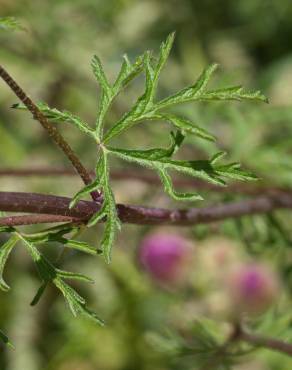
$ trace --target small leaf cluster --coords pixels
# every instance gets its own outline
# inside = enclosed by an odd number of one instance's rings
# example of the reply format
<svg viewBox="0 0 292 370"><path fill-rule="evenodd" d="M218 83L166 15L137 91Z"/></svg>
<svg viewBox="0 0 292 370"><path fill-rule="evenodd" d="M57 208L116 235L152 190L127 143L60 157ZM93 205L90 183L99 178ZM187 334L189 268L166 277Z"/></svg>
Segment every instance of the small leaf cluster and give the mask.
<svg viewBox="0 0 292 370"><path fill-rule="evenodd" d="M188 201L201 200L201 195L195 192L188 193L176 191L173 186L169 171L175 171L219 185L225 186L225 179L246 180L254 180L256 176L240 169L239 163L223 164L218 163L226 153L220 152L205 160L176 160L172 157L182 145L185 137L190 134L202 140L215 141L215 137L206 130L183 116L167 112L167 109L183 103L203 101L234 100L240 101L245 100L268 101L259 91L247 92L240 86L235 86L218 89L208 89L207 85L218 66L217 64L210 65L203 71L195 83L161 100L156 99L158 83L161 72L169 56L174 40L174 32L162 43L157 59L150 50L139 56L132 64L125 55L119 74L113 83L109 81L99 58L94 56L91 63L93 72L98 82L100 89L100 93L97 117L94 129L75 114L64 111L60 111L41 102L38 106L48 119L54 122L65 122L75 126L82 132L91 137L97 144L97 159L95 179L76 194L69 207L74 207L79 200L93 191L98 190L103 193L103 202L99 210L86 225L92 226L101 220L105 221L105 229L101 244L101 248L106 261L110 262L112 249L117 231L121 228L116 208L115 198L110 183L110 167L109 160L111 156L154 170L160 178L166 193L176 200ZM146 121L154 122L159 121L167 121L177 132L170 132L170 145L166 148L156 148L145 150L135 150L118 148L110 145L110 141L128 130L132 127ZM130 82L142 72L145 76L145 89L130 109L116 122L106 129L106 115L113 101ZM26 109L23 105L17 104L15 108Z"/></svg>
<svg viewBox="0 0 292 370"><path fill-rule="evenodd" d="M98 191L103 196L99 209L85 225L90 227L101 221L105 223L100 250L65 236L66 234L78 232L81 227L69 224L63 225L34 234L26 235L13 228L1 228L1 232L10 233L10 238L0 249L0 288L4 291L8 291L9 287L3 279L4 266L12 250L19 241L23 243L35 264L42 283L32 302L33 306L38 302L48 284L53 284L63 295L73 315L83 315L102 325L101 320L87 308L85 300L72 287L67 284L66 280L80 280L86 282L92 282L89 278L83 275L61 270L53 265L39 250L38 246L44 243L57 242L67 247L95 255L101 252L108 263L111 259L111 251L117 233L121 226L110 179L110 158L114 157L127 162L131 162L155 171L160 178L166 193L175 200L184 201L194 201L202 199L201 195L195 192L182 192L175 190L169 172L174 171L218 185L225 186L225 179L246 180L254 180L256 176L240 169L239 163L221 164L220 162L225 153L220 151L214 154L211 158L204 160L178 160L174 158L175 153L181 148L187 135L191 135L200 139L214 142L216 138L206 130L185 117L166 110L181 104L190 102L232 100L246 100L267 101L259 91L247 92L240 86L217 89L208 89L208 83L217 68L217 64L212 64L203 71L194 84L160 100L156 97L160 74L169 56L174 40L173 33L161 45L158 57L148 50L132 63L125 54L119 73L113 83L109 81L99 58L94 56L91 63L92 69L100 88L99 102L96 121L93 127L75 114L49 107L46 103L39 103L38 108L52 123L66 123L74 126L93 140L97 147L95 171L95 177L91 183L83 188L71 199L70 208L75 207L78 202L93 191ZM120 148L110 144L113 139L126 132L134 126L147 121L153 124L158 121L166 121L172 128L169 132L170 142L167 147L134 150ZM140 74L145 75L145 88L131 108L107 128L106 121L107 114L115 98ZM27 110L23 104L16 104L12 107ZM8 343L6 336L0 331L0 336L4 342Z"/></svg>
<svg viewBox="0 0 292 370"><path fill-rule="evenodd" d="M27 234L21 233L14 228L0 227L0 233L9 233L10 237L0 248L0 290L7 292L11 289L5 281L3 275L6 263L11 253L17 244L21 242L31 257L36 267L39 276L41 280L41 285L31 302L32 306L36 305L39 301L49 283L52 284L61 292L71 311L74 316L81 315L86 317L103 326L103 322L95 313L88 309L85 299L74 289L66 281L75 280L89 283L93 283L93 280L82 274L65 271L54 266L54 264L48 260L48 258L41 253L38 247L46 243L57 242L66 247L87 253L91 255L96 255L100 252L93 247L84 242L79 241L65 237L65 234L71 233L75 234L80 231L78 227L69 224L65 226L54 227L34 234ZM9 340L4 333L0 330L0 338L5 344L10 344Z"/></svg>

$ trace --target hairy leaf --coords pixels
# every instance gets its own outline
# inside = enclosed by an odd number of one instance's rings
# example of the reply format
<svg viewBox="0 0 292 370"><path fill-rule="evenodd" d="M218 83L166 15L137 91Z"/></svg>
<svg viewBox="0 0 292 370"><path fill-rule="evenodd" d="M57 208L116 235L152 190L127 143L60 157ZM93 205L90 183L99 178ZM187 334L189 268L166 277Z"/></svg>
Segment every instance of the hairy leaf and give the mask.
<svg viewBox="0 0 292 370"><path fill-rule="evenodd" d="M4 291L8 291L10 288L6 283L3 278L3 272L8 258L14 246L15 246L19 239L16 235L12 235L9 240L0 247L0 289Z"/></svg>
<svg viewBox="0 0 292 370"><path fill-rule="evenodd" d="M157 114L152 116L153 119L158 119L168 121L172 124L178 129L182 131L187 134L188 133L193 134L203 139L204 139L215 142L216 138L212 135L202 128L196 125L188 119L176 116L177 115L169 114Z"/></svg>
<svg viewBox="0 0 292 370"><path fill-rule="evenodd" d="M165 192L174 199L180 201L192 201L203 200L203 199L199 194L195 193L183 192L185 193L178 193L178 192L174 190L172 182L170 176L168 175L166 171L160 170L158 172L161 180L164 186Z"/></svg>

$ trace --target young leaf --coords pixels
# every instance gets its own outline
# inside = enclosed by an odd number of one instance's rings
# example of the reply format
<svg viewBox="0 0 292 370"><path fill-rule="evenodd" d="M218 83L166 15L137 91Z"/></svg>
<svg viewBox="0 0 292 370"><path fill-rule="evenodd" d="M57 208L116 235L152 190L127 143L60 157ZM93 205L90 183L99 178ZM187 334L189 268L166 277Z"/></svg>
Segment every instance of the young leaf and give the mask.
<svg viewBox="0 0 292 370"><path fill-rule="evenodd" d="M77 280L93 284L95 282L92 279L82 274L75 273L62 270L58 269L56 269L57 273L57 277L58 276L63 279L76 280Z"/></svg>
<svg viewBox="0 0 292 370"><path fill-rule="evenodd" d="M111 97L112 93L112 89L109 82L108 81L104 71L103 68L102 64L98 56L94 55L94 56L91 63L92 69L95 76L102 89L102 92L108 101Z"/></svg>
<svg viewBox="0 0 292 370"><path fill-rule="evenodd" d="M261 101L267 103L268 103L268 99L259 91L251 92L245 92L242 86L233 86L235 87L224 88L222 89L212 90L205 93L200 97L200 100L238 100L236 101L248 100Z"/></svg>
<svg viewBox="0 0 292 370"><path fill-rule="evenodd" d="M10 288L6 283L3 278L3 272L8 258L14 246L15 246L19 239L16 235L12 235L9 240L0 247L0 289L4 291L8 291Z"/></svg>
<svg viewBox="0 0 292 370"><path fill-rule="evenodd" d="M96 121L96 126L95 135L98 142L101 142L102 137L103 133L103 129L105 116L113 100L127 84L128 84L142 71L144 62L144 56L138 57L135 63L132 65L126 56L124 56L124 60L119 74L115 82L112 87L110 85L106 77L99 59L96 56L93 61L93 67L96 75L101 87L101 92L99 104L99 109Z"/></svg>
<svg viewBox="0 0 292 370"><path fill-rule="evenodd" d="M98 178L96 178L92 183L84 187L78 192L75 194L70 203L69 206L70 209L74 208L76 205L82 198L90 193L95 190L100 190L101 188L101 180Z"/></svg>
<svg viewBox="0 0 292 370"><path fill-rule="evenodd" d="M173 32L167 37L166 41L161 44L160 48L160 52L157 64L155 67L154 72L153 81L154 91L156 90L159 76L161 72L161 71L165 64L169 56L174 41L175 33Z"/></svg>
<svg viewBox="0 0 292 370"><path fill-rule="evenodd" d="M73 249L74 249L93 255L97 255L97 251L94 247L89 245L88 243L74 240L70 239L66 239L64 238L58 241L60 241L64 245Z"/></svg>
<svg viewBox="0 0 292 370"><path fill-rule="evenodd" d="M180 91L171 96L166 98L159 102L156 106L156 110L159 110L175 104L179 104L195 100L199 100L203 93L204 93L208 83L211 77L215 71L218 67L218 64L212 64L206 68L199 77L195 84Z"/></svg>
<svg viewBox="0 0 292 370"><path fill-rule="evenodd" d="M113 86L113 91L114 89L115 96L124 88L138 75L142 72L144 64L144 55L138 57L134 63L132 65L127 56L128 55L123 55L123 60L124 58L121 69L117 78Z"/></svg>
<svg viewBox="0 0 292 370"><path fill-rule="evenodd" d="M99 211L94 214L88 222L87 225L88 227L92 227L93 226L100 221L105 218L106 218L107 212L107 203L105 202L103 202L102 206Z"/></svg>

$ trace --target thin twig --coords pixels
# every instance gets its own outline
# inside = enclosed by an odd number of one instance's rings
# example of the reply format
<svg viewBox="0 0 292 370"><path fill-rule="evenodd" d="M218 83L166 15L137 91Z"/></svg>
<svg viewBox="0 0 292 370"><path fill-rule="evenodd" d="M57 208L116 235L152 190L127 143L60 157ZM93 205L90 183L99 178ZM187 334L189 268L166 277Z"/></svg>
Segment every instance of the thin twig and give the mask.
<svg viewBox="0 0 292 370"><path fill-rule="evenodd" d="M254 346L261 347L276 351L292 356L292 344L284 341L273 338L263 336L250 333L241 328L239 333L237 339L245 342L250 344Z"/></svg>
<svg viewBox="0 0 292 370"><path fill-rule="evenodd" d="M92 180L90 175L70 146L59 132L56 127L49 122L45 116L39 109L33 101L27 95L24 91L0 64L0 76L6 83L11 89L14 93L23 103L32 114L35 120L36 120L40 123L50 136L58 147L60 148L70 161L75 169L82 179L85 185L91 184ZM91 194L93 201L100 201L100 194L97 192L92 192Z"/></svg>
<svg viewBox="0 0 292 370"><path fill-rule="evenodd" d="M201 208L179 209L175 210L138 206L118 204L117 207L119 216L122 222L127 223L145 225L174 225L185 226L210 223L227 219L241 217L246 215L263 214L271 212L278 209L292 209L292 194L280 193L276 195L264 196L259 196L249 199ZM64 197L33 193L0 192L0 211L58 215L78 218L82 221L87 220L96 212L100 209L100 205L94 202L88 201L81 201L72 209L68 209L71 199ZM4 225L1 220L0 217L0 224Z"/></svg>

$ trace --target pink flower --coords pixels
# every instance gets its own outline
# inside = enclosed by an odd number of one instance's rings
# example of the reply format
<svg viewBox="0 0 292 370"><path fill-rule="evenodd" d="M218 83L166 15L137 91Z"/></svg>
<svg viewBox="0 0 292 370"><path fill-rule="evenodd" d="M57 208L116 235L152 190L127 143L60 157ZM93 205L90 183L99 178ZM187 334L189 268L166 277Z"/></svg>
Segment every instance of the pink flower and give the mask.
<svg viewBox="0 0 292 370"><path fill-rule="evenodd" d="M174 234L164 233L155 233L148 236L142 241L139 253L139 258L141 263L144 268L157 282L169 284L173 284L180 283L186 276L188 261L190 260L190 249L187 241L182 237Z"/></svg>
<svg viewBox="0 0 292 370"><path fill-rule="evenodd" d="M241 313L258 314L262 313L271 306L278 296L279 286L278 280L274 273L266 266L254 263L252 264L244 264L236 267L238 268L228 275L227 287L235 311Z"/></svg>

